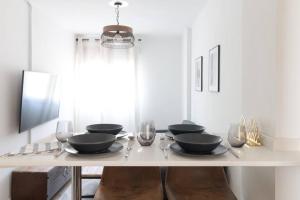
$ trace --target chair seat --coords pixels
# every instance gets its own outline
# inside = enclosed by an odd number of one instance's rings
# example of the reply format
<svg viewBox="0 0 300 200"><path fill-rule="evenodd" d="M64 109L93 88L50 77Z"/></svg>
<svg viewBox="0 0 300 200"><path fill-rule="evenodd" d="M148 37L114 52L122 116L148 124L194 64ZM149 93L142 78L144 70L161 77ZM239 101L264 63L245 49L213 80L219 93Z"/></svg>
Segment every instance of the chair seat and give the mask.
<svg viewBox="0 0 300 200"><path fill-rule="evenodd" d="M236 198L232 192L229 188L210 188L198 190L190 189L186 189L174 188L166 187L166 192L169 200L236 200Z"/></svg>
<svg viewBox="0 0 300 200"><path fill-rule="evenodd" d="M95 195L94 200L149 200L163 200L163 194L160 175L160 169L157 167L105 167L103 171L102 178L98 189Z"/></svg>
<svg viewBox="0 0 300 200"><path fill-rule="evenodd" d="M163 200L161 188L160 187L152 188L142 188L144 187L126 189L109 188L103 187L99 187L95 195L95 200L145 200Z"/></svg>
<svg viewBox="0 0 300 200"><path fill-rule="evenodd" d="M169 200L236 200L235 196L228 185L224 171L223 167L168 167L165 183L165 189Z"/></svg>

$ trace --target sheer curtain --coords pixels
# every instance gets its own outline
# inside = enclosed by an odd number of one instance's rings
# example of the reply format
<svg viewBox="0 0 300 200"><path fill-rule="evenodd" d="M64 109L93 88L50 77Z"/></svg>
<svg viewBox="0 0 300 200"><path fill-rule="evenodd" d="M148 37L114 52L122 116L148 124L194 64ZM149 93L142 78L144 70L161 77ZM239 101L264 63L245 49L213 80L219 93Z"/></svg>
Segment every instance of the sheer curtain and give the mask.
<svg viewBox="0 0 300 200"><path fill-rule="evenodd" d="M84 131L86 126L87 125L95 123L115 123L122 124L126 131L134 131L136 126L136 81L135 58L135 49L112 49L102 48L100 39L92 38L87 39L79 37L76 42L75 73L75 104L74 121L76 131Z"/></svg>

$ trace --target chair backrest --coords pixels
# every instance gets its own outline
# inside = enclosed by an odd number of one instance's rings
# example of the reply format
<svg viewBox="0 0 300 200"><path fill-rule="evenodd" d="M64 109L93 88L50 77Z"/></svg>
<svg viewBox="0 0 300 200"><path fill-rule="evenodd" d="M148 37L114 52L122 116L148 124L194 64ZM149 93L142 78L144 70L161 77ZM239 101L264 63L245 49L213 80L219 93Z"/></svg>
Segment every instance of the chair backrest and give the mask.
<svg viewBox="0 0 300 200"><path fill-rule="evenodd" d="M101 184L105 186L117 188L140 187L150 187L159 186L161 185L160 168L158 167L104 167L104 169L102 175Z"/></svg>
<svg viewBox="0 0 300 200"><path fill-rule="evenodd" d="M166 185L170 185L183 188L194 188L198 189L205 188L213 188L228 187L227 179L226 178L223 167L169 167L167 171L166 178Z"/></svg>

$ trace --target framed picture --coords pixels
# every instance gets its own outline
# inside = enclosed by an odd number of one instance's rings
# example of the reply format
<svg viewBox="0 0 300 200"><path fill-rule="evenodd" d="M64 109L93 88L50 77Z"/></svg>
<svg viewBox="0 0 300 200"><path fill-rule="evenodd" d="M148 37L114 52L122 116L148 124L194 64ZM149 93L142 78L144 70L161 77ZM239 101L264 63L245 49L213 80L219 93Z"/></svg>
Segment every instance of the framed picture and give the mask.
<svg viewBox="0 0 300 200"><path fill-rule="evenodd" d="M209 80L208 87L210 88L208 88L210 92L220 92L220 45L218 45L210 50L209 53L209 57L208 76L208 82Z"/></svg>
<svg viewBox="0 0 300 200"><path fill-rule="evenodd" d="M195 90L201 92L203 91L203 56L200 57L195 59Z"/></svg>

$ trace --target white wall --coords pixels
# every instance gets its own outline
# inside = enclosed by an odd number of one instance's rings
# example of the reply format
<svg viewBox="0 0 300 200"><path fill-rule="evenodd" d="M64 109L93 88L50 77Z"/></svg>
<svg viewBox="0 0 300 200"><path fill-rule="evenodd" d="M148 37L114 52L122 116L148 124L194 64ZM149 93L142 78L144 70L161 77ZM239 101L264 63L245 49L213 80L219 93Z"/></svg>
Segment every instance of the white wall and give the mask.
<svg viewBox="0 0 300 200"><path fill-rule="evenodd" d="M192 86L191 90L192 98L192 120L207 127L207 131L222 135L226 140L228 130L230 123L238 122L241 116L241 101L242 95L241 91L242 59L242 1L238 0L222 1L224 0L209 0L199 14L192 27ZM209 50L217 45L221 45L221 56L220 93L210 93L208 90L208 58ZM243 199L241 183L242 183L242 169L238 167L228 169L229 181L233 191L239 199ZM195 85L195 69L193 60L200 56L204 56L203 81L204 89L203 93L194 91Z"/></svg>
<svg viewBox="0 0 300 200"><path fill-rule="evenodd" d="M18 134L18 126L19 104L21 85L21 80L22 70L29 70L30 51L29 28L29 8L26 1L16 0L2 0L0 3L0 36L1 40L0 51L0 94L1 98L0 105L0 154L6 153L18 149L29 142L28 137L28 132ZM61 72L63 68L67 69L72 66L73 58L73 35L65 31L53 23L45 16L33 7L33 24L32 28L33 36L33 70L39 71L56 73L57 74ZM0 169L0 200L6 200L10 198L10 174L12 169ZM32 130L32 139L35 141L52 133L55 129L55 122L50 122ZM63 99L62 103L61 118L69 117L71 114Z"/></svg>
<svg viewBox="0 0 300 200"><path fill-rule="evenodd" d="M206 6L200 13L193 26L193 33L192 60L200 56L204 56L204 93L194 92L194 79L195 73L194 66L192 66L192 118L198 122L204 124L210 131L215 132L226 133L228 127L231 122L237 122L243 113L247 117L255 118L260 122L264 134L275 136L276 130L278 107L278 91L279 84L277 58L277 1L271 0L257 1L259 0L248 0L238 1L231 0L227 2L217 0L207 1ZM221 92L217 94L208 92L207 70L208 64L208 50L218 44L221 44Z"/></svg>
<svg viewBox="0 0 300 200"><path fill-rule="evenodd" d="M158 129L167 129L168 125L175 123L180 123L182 120L182 67L181 54L182 56L181 47L181 36L142 35L136 38L142 38L142 42L138 43L138 70L139 78L138 82L139 86L140 116L140 120L154 120Z"/></svg>
<svg viewBox="0 0 300 200"><path fill-rule="evenodd" d="M299 146L300 132L299 122L300 104L300 92L299 88L300 82L300 63L299 59L300 45L300 0L279 0L279 23L278 30L279 34L278 41L278 62L280 66L280 81L281 85L280 92L280 125L276 137L281 139L284 138L289 138L296 142L297 146ZM283 200L287 199L292 200L296 200L300 199L300 193L299 189L300 181L300 168L288 168L276 168L276 200Z"/></svg>
<svg viewBox="0 0 300 200"><path fill-rule="evenodd" d="M300 168L298 167L279 167L275 169L275 198L273 199L280 200L299 200L300 198L300 193L299 189L300 181Z"/></svg>
<svg viewBox="0 0 300 200"><path fill-rule="evenodd" d="M226 1L218 0L209 0L201 11L193 26L192 51L192 60L200 56L204 56L204 93L194 92L194 70L192 66L192 120L207 127L209 131L217 133L227 138L227 131L231 122L238 122L242 114L247 117L256 118L260 122L264 134L271 135L275 135L276 131L278 96L278 67L276 64L276 44L277 1L271 0L266 0L262 1L258 0L230 0ZM229 168L229 178L232 189L238 198L242 200L273 200L275 197L275 172L274 168L236 168ZM217 94L208 92L207 70L208 64L208 50L218 44L221 44L221 92Z"/></svg>
<svg viewBox="0 0 300 200"><path fill-rule="evenodd" d="M280 0L279 8L279 27L278 25L279 36L278 61L280 65L281 84L280 103L280 127L277 136L283 138L295 138L300 139L299 117L300 109L299 103L300 101L300 93L299 89L300 81L299 74L300 76L300 63L299 59L300 45L300 1L296 0Z"/></svg>
<svg viewBox="0 0 300 200"><path fill-rule="evenodd" d="M192 42L192 32L191 28L186 28L183 33L182 40L182 91L182 105L183 119L191 120L191 63L191 58L192 48L191 50Z"/></svg>
<svg viewBox="0 0 300 200"><path fill-rule="evenodd" d="M60 111L60 119L73 120L73 115L72 80L74 53L75 38L73 33L67 31L59 26L50 18L44 15L39 9L35 9L33 4L32 21L32 39L33 37L32 46L32 69L35 71L45 72L57 74L61 76L62 84L62 89ZM53 120L53 121L32 129L32 140L36 141L47 136L52 133L55 133L56 124L57 120Z"/></svg>
<svg viewBox="0 0 300 200"><path fill-rule="evenodd" d="M214 0L210 1L207 1L207 3L200 13L193 25L192 34L192 89L192 120L205 126L209 132L213 132L223 136L225 135L229 127L230 123L238 121L241 116L241 46L241 22L242 24L241 0L235 0L225 1L219 0ZM208 91L208 58L209 50L217 45L221 45L221 56L220 93L212 93ZM200 56L204 56L203 81L204 87L203 93L195 91L195 74L194 59Z"/></svg>
<svg viewBox="0 0 300 200"><path fill-rule="evenodd" d="M277 128L278 104L278 93L280 84L278 77L277 52L277 0L266 0L262 1L258 0L243 0L243 16L242 33L243 37L242 50L243 57L242 64L242 113L246 116L257 119L264 135L275 136Z"/></svg>
<svg viewBox="0 0 300 200"><path fill-rule="evenodd" d="M219 29L214 26L227 25L229 19L235 24L236 29L232 29L229 25L227 29L233 39L237 34L241 34L241 58L240 62L241 74L241 78L240 82L241 88L240 98L241 113L248 117L257 119L263 134L274 141L273 147L283 150L292 149L299 149L300 129L298 125L300 108L300 92L297 88L300 84L299 74L300 74L299 62L300 40L300 2L297 0L244 0L238 6L236 1L232 0L221 3L219 0L211 0L207 5L204 11L199 15L203 21L198 18L196 22L196 33L197 37L204 37L201 39L196 39L196 46L203 47L206 43L199 44L199 41L211 40L213 37L215 42L226 39L218 34L226 29ZM287 199L296 200L300 198L299 186L300 168L256 168L246 167L241 169L237 168L230 168L229 173L232 187L239 199L252 200L252 199L259 200L283 200ZM226 9L231 16L239 10L243 11L242 12L241 24L237 19L234 20L224 13ZM204 116L203 112L209 109L195 106L193 112L199 113ZM218 14L212 16L206 13L213 13L214 11L223 17L218 19L221 25L215 23L215 19ZM205 100L204 105L209 106L209 94L203 98ZM221 80L221 85L232 80L227 79ZM228 105L226 102L215 102L213 104ZM194 97L195 102L199 102L200 95ZM239 176L240 173L240 182L231 178ZM222 60L224 56L235 56L233 55L224 55L224 50L222 50ZM198 36L202 30L206 35ZM201 121L201 115L196 118ZM224 69L224 62L220 68ZM220 127L220 124L215 124L216 127ZM226 113L227 109L221 109ZM232 73L233 77L237 74ZM236 49L230 49L232 52ZM217 97L221 99L221 95Z"/></svg>
<svg viewBox="0 0 300 200"><path fill-rule="evenodd" d="M243 167L242 170L242 178L241 176L242 184L241 182L240 186L242 189L242 196L239 198L242 200L275 200L275 168L271 167Z"/></svg>
<svg viewBox="0 0 300 200"><path fill-rule="evenodd" d="M1 40L0 53L0 94L1 98L0 105L0 125L1 129L0 136L0 154L6 153L7 151L11 151L18 146L25 145L27 142L27 134L18 135L18 115L20 91L21 79L21 70L28 66L28 9L27 5L24 1L14 0L8 0L6 1L0 1L0 36ZM6 200L9 199L10 191L10 177L11 169L0 169L0 199Z"/></svg>
<svg viewBox="0 0 300 200"><path fill-rule="evenodd" d="M258 120L261 130L264 135L275 136L277 131L278 101L278 88L280 84L278 78L278 66L276 61L277 57L277 0L243 0L242 11L243 12L242 31L242 113L249 118L253 118ZM242 177L243 197L246 200L271 200L275 199L275 168L242 168Z"/></svg>
<svg viewBox="0 0 300 200"><path fill-rule="evenodd" d="M295 149L299 149L300 129L298 125L299 119L298 115L300 111L300 92L297 88L300 84L299 76L300 72L299 64L300 38L300 2L296 0L268 0L262 1L244 0L243 10L244 14L243 23L243 95L243 112L256 118L261 122L261 126L263 133L270 136L276 141L275 148L282 150ZM270 187L262 189L251 187L245 191L244 195L250 199L257 198L255 199L298 200L300 197L299 186L300 168L279 168L274 169L260 170L260 172L247 170L243 175L249 178L243 180L243 186L252 185L254 180ZM266 191L274 190L273 196L266 197ZM259 194L259 199L256 194L253 196L254 193Z"/></svg>
<svg viewBox="0 0 300 200"><path fill-rule="evenodd" d="M22 69L28 69L28 63L29 45L28 40L29 36L28 31L28 7L25 2L16 0L11 1L0 1L0 37L2 41L0 48L0 94L1 98L0 105L0 125L1 129L0 136L1 134L0 145L0 154L15 149L12 144L19 145L26 144L27 140L27 134L20 135L16 134L18 131L18 125L19 101L21 89Z"/></svg>

